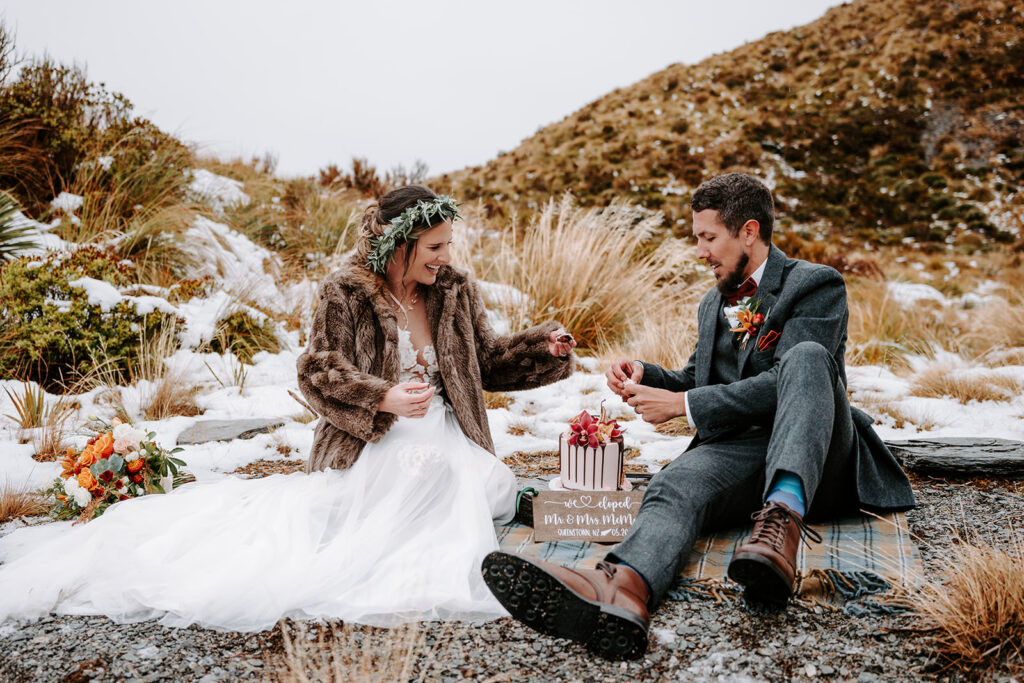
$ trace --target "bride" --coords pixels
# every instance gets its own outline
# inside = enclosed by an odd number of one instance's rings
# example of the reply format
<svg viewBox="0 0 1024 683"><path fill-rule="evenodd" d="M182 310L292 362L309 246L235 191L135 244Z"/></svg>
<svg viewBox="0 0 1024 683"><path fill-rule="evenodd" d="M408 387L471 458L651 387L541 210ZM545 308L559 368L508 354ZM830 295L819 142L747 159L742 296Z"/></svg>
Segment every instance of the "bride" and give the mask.
<svg viewBox="0 0 1024 683"><path fill-rule="evenodd" d="M269 629L281 618L332 618L387 627L401 621L433 619L485 620L506 614L483 583L479 568L483 556L498 548L492 522L507 522L514 514L516 477L493 453L482 391L526 389L562 379L571 373L573 340L552 321L509 336L494 334L474 281L449 265L455 202L414 184L391 191L364 213L356 255L322 284L308 349L297 360L299 387L320 416L306 472L248 480L232 478L189 484L167 495L152 495L119 503L86 525L49 524L20 530L0 539L0 621L39 617L47 613L105 615L122 622L159 618L162 624L246 631Z"/></svg>

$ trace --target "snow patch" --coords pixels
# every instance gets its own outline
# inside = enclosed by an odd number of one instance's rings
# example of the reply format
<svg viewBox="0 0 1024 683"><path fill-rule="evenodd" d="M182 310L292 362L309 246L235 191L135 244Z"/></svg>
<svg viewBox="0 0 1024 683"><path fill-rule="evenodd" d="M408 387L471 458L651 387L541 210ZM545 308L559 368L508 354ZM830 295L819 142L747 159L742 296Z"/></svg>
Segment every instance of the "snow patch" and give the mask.
<svg viewBox="0 0 1024 683"><path fill-rule="evenodd" d="M186 172L186 176L190 178L189 193L195 198L206 203L222 216L226 208L249 205L250 198L244 191L244 186L242 182L223 176L215 174L205 169L194 169Z"/></svg>

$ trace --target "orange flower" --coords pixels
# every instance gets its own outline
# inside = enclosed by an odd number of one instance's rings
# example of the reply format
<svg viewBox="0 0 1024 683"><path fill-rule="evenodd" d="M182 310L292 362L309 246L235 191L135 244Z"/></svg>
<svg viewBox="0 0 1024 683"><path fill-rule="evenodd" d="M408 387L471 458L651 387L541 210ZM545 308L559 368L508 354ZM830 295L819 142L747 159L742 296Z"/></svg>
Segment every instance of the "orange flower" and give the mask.
<svg viewBox="0 0 1024 683"><path fill-rule="evenodd" d="M99 485L89 470L84 470L77 476L78 483L84 488L88 490L92 490Z"/></svg>
<svg viewBox="0 0 1024 683"><path fill-rule="evenodd" d="M78 457L73 448L68 447L66 454L60 460L60 464L62 468L61 476L67 478L73 474L77 474L78 466L77 468Z"/></svg>
<svg viewBox="0 0 1024 683"><path fill-rule="evenodd" d="M106 457L113 453L114 447L113 448L114 441L112 433L103 433L96 442L95 445L96 450L101 457Z"/></svg>
<svg viewBox="0 0 1024 683"><path fill-rule="evenodd" d="M739 322L738 326L729 330L732 332L747 332L753 335L757 330L757 326L755 322L756 317L761 315L748 310L739 310L736 315ZM761 319L763 322L763 315Z"/></svg>
<svg viewBox="0 0 1024 683"><path fill-rule="evenodd" d="M143 475L141 474L135 474L130 477L132 481L140 485L143 481Z"/></svg>
<svg viewBox="0 0 1024 683"><path fill-rule="evenodd" d="M97 461L96 453L93 446L87 446L79 457L78 464L83 467L89 467Z"/></svg>
<svg viewBox="0 0 1024 683"><path fill-rule="evenodd" d="M137 459L130 461L126 465L128 472L133 473L139 472L143 468L145 464L144 460L141 458L137 458Z"/></svg>

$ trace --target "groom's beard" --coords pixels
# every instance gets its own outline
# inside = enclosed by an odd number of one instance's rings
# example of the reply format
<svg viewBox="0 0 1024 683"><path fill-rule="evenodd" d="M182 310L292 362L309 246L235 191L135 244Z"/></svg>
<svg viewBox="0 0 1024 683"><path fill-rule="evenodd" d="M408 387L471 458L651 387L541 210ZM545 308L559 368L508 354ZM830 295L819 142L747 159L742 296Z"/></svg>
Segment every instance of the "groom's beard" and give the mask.
<svg viewBox="0 0 1024 683"><path fill-rule="evenodd" d="M716 286L721 293L726 294L730 294L737 290L747 277L744 272L749 262L749 256L744 252L740 258L734 269L718 279Z"/></svg>

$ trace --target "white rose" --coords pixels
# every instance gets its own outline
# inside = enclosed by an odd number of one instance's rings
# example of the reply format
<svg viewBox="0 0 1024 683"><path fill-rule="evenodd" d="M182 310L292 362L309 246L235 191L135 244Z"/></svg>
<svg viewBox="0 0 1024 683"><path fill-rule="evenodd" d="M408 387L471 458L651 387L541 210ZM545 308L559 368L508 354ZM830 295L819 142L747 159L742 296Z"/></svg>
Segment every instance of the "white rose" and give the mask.
<svg viewBox="0 0 1024 683"><path fill-rule="evenodd" d="M75 492L81 488L77 481L76 477L70 477L72 478L65 479L63 483L65 493L66 493L70 496L74 496Z"/></svg>
<svg viewBox="0 0 1024 683"><path fill-rule="evenodd" d="M75 493L73 497L76 503L79 507L84 508L91 502L93 497L89 491L80 487Z"/></svg>
<svg viewBox="0 0 1024 683"><path fill-rule="evenodd" d="M129 424L119 424L113 430L113 437L115 442L122 440L130 445L131 450L138 449L141 441L147 435L145 431L134 427Z"/></svg>
<svg viewBox="0 0 1024 683"><path fill-rule="evenodd" d="M89 504L92 499L91 493L85 489L80 487L75 493L73 497L78 506L84 508Z"/></svg>

